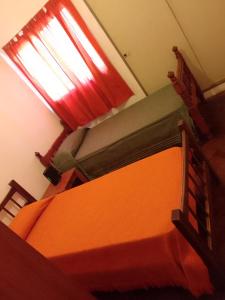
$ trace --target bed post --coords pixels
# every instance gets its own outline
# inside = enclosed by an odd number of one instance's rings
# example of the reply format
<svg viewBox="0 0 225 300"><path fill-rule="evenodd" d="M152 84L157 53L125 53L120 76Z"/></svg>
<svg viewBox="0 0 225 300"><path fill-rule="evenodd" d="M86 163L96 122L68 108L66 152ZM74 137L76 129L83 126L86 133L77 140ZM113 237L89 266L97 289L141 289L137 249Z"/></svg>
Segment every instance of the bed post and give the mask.
<svg viewBox="0 0 225 300"><path fill-rule="evenodd" d="M208 268L211 279L215 287L221 288L225 281L225 273L221 270L220 265L216 258L215 247L215 227L213 221L213 208L211 186L212 181L216 182L217 180L216 176L201 151L201 150L187 126L183 121L179 122L179 127L182 136L183 166L183 192L182 196L181 207L172 211L171 220L177 228L187 240L203 261ZM193 209L193 205L190 204L191 198L195 205L195 209ZM191 218L195 220L196 226L193 225Z"/></svg>
<svg viewBox="0 0 225 300"><path fill-rule="evenodd" d="M39 152L35 152L35 156L39 159L43 166L48 167L51 165L51 161L55 153L58 149L62 143L65 139L72 131L63 121L60 121L63 127L63 130L51 146L50 148L45 155L41 155Z"/></svg>
<svg viewBox="0 0 225 300"><path fill-rule="evenodd" d="M187 65L185 60L182 54L178 49L179 48L175 46L171 49L174 53L178 62L177 71L177 76L181 77L182 75L186 75L191 83L192 82L193 82L197 93L199 103L200 102L205 102L205 99L200 87L198 83L190 69ZM181 73L184 72L184 74Z"/></svg>
<svg viewBox="0 0 225 300"><path fill-rule="evenodd" d="M195 78L186 63L182 55L177 47L173 47L173 51L177 59L177 75L173 72L168 72L168 77L177 93L181 97L188 108L190 114L196 125L202 137L209 139L212 135L208 126L206 122L200 112L198 107L200 103L204 102L205 100L204 96Z"/></svg>

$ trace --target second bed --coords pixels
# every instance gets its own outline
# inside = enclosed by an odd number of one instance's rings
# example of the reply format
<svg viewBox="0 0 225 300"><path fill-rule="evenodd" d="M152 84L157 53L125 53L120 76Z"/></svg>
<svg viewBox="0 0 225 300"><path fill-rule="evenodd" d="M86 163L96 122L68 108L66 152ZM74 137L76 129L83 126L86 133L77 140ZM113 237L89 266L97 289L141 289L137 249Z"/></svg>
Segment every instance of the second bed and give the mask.
<svg viewBox="0 0 225 300"><path fill-rule="evenodd" d="M183 130L183 148L175 147L166 150L58 195L54 197L39 201L22 209L11 225L13 230L73 279L80 283L86 288L91 291L128 290L152 286L180 286L190 290L195 295L199 295L212 292L212 285L209 278L208 271L212 274L217 268L213 252L213 242L210 218L209 185L208 177L210 170L197 148L188 147L187 138Z"/></svg>

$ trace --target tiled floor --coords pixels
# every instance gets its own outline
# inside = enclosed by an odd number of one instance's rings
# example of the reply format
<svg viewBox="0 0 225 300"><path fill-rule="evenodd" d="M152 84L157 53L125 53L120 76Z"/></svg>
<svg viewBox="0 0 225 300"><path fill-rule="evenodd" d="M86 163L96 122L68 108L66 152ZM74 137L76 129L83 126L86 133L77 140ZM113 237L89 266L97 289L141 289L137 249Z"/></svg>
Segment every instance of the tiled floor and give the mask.
<svg viewBox="0 0 225 300"><path fill-rule="evenodd" d="M212 167L220 179L222 184L215 189L216 194L214 199L216 204L215 208L216 232L218 244L217 254L225 273L225 195L225 189L223 183L225 187L225 93L220 95L219 95L212 98L203 105L202 112L205 118L210 125L214 135L213 139L202 146L202 148ZM97 295L99 299L104 300L145 300L150 299L159 300L163 299L184 300L188 300L195 299L188 292L177 288L166 288L162 289L152 289L123 293L110 293ZM203 296L198 300L221 300L225 299L225 292L221 291L217 291L214 296ZM224 284L224 291L225 289L225 282Z"/></svg>

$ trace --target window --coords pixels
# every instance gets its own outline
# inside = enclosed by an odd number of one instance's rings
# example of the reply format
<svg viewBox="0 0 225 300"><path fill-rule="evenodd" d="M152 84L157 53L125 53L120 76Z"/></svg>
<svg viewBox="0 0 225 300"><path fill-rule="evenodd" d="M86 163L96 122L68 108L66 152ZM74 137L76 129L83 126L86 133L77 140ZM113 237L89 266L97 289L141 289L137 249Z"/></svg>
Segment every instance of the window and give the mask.
<svg viewBox="0 0 225 300"><path fill-rule="evenodd" d="M64 121L73 129L80 125L88 123L99 116L105 114L114 107L118 106L129 99L134 94L112 65L71 2L66 0L59 1L55 0L50 0L45 7L3 48L10 58L20 69L58 115Z"/></svg>

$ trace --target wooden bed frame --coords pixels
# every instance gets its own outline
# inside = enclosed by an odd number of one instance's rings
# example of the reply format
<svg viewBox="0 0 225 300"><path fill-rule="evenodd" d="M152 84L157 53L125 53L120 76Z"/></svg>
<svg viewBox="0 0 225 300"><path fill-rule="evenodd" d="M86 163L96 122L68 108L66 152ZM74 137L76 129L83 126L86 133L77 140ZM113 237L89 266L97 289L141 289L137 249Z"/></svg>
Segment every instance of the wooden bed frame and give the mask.
<svg viewBox="0 0 225 300"><path fill-rule="evenodd" d="M183 165L183 190L182 194L181 207L172 211L171 219L174 224L192 246L204 262L208 269L212 282L215 287L222 287L225 281L225 275L222 271L216 257L216 248L213 199L213 187L218 185L219 181L192 134L186 124L182 120L179 124L179 126L182 137ZM190 204L190 197L195 201L196 211L193 210ZM195 220L198 227L198 231L194 228L193 224L190 220L190 217ZM195 192L190 188L195 186Z"/></svg>
<svg viewBox="0 0 225 300"><path fill-rule="evenodd" d="M176 91L180 96L187 107L190 115L192 118L195 124L199 134L203 138L208 139L212 136L209 128L199 110L199 104L203 103L205 100L204 96L194 76L189 68L186 63L183 56L175 45L172 49L173 53L174 52L177 59L177 70L176 74L171 71L168 72L168 76L172 83Z"/></svg>
<svg viewBox="0 0 225 300"><path fill-rule="evenodd" d="M60 121L61 125L63 126L63 130L53 143L50 148L45 155L41 155L39 152L35 152L35 156L39 159L43 166L48 167L51 165L52 161L52 159L54 155L62 143L65 139L72 131L66 123L61 120Z"/></svg>
<svg viewBox="0 0 225 300"><path fill-rule="evenodd" d="M175 77L174 72L168 72L168 76L170 79L176 91L180 96L183 100L186 105L199 133L200 137L205 138L211 138L211 134L208 126L202 116L198 108L199 104L205 101L203 94L197 82L192 73L188 67L182 55L179 51L177 47L173 47L173 52L175 53L177 60L177 73ZM36 156L45 167L49 167L52 163L52 159L54 155L66 137L72 132L70 128L62 121L63 131L61 133L53 143L50 148L45 155L41 155L39 152L35 152Z"/></svg>
<svg viewBox="0 0 225 300"><path fill-rule="evenodd" d="M212 187L217 186L219 182L214 172L211 168L209 163L202 152L190 130L184 122L180 120L179 127L182 138L183 164L183 186L181 204L180 208L172 210L171 219L173 223L202 259L207 267L212 281L215 287L222 287L225 281L225 275L222 271L216 257L215 238L214 212ZM4 207L5 204L12 195L13 192L9 192L0 207ZM190 204L190 196L195 202L195 212ZM193 226L190 216L196 221L197 229ZM24 194L23 189L16 189L17 192ZM11 185L14 191L15 184L12 180ZM27 202L33 202L33 196L29 201L29 197ZM191 187L195 186L195 192Z"/></svg>

